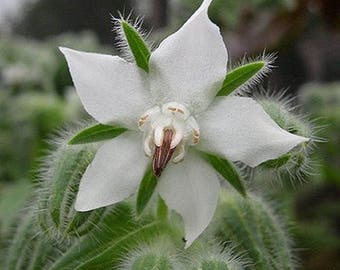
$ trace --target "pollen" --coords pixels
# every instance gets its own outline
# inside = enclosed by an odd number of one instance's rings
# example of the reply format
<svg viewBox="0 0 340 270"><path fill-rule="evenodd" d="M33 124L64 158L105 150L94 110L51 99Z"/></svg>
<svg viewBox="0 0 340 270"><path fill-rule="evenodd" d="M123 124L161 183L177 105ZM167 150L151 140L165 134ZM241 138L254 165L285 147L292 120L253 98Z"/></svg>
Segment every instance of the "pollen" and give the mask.
<svg viewBox="0 0 340 270"><path fill-rule="evenodd" d="M200 138L200 134L198 130L194 129L196 130L193 130L193 142L194 144L198 144Z"/></svg>
<svg viewBox="0 0 340 270"><path fill-rule="evenodd" d="M183 115L185 115L185 111L183 109L176 107L168 107L168 110L172 112L174 114L175 113L179 113Z"/></svg>
<svg viewBox="0 0 340 270"><path fill-rule="evenodd" d="M149 116L150 115L145 115L141 117L140 118L138 122L138 126L140 127L144 125L146 121Z"/></svg>

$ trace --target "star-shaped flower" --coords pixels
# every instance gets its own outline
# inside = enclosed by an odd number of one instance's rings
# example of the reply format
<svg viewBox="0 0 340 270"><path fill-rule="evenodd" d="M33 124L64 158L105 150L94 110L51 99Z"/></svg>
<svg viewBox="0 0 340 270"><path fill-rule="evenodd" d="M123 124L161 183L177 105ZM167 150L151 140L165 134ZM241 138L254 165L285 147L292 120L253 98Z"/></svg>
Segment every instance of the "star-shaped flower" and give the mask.
<svg viewBox="0 0 340 270"><path fill-rule="evenodd" d="M198 237L211 221L218 200L219 184L218 174L198 153L195 149L211 153L232 161L240 161L253 167L267 160L278 158L300 143L309 140L289 133L276 124L253 99L232 95L225 97L216 97L226 75L228 54L218 27L210 21L207 11L212 0L204 0L201 6L179 30L164 40L152 54L149 60L149 70L146 72L133 63L128 62L117 56L81 52L65 48L60 48L66 57L77 92L87 112L99 122L108 125L118 125L128 129L126 133L104 143L100 148L82 178L75 206L78 211L87 211L119 202L135 193L148 165L152 159L153 173L158 176L157 191L169 207L177 212L184 218L187 247Z"/></svg>

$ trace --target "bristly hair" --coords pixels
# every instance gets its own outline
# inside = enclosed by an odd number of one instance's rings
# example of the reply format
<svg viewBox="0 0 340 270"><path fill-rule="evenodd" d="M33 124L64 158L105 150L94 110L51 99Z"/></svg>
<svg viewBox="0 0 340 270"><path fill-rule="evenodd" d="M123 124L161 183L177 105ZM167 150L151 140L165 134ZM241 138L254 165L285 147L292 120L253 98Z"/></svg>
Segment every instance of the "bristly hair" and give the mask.
<svg viewBox="0 0 340 270"><path fill-rule="evenodd" d="M280 126L289 132L293 132L300 136L311 138L308 142L295 147L289 152L292 153L292 158L287 163L280 167L270 171L275 175L274 179L278 179L281 184L284 178L288 178L293 186L296 186L295 179L301 184L309 176L314 175L318 166L318 162L311 157L311 155L315 148L317 143L322 143L326 141L317 135L324 129L324 126L320 126L317 119L311 120L309 116L300 112L300 107L297 102L298 96L287 95L287 89L280 91L267 91L263 88L259 88L257 92L254 92L250 95L260 103L266 111L266 105L271 104L277 104L280 114L284 122L285 126ZM266 171L264 168L259 170L260 175ZM267 111L269 115L271 114Z"/></svg>
<svg viewBox="0 0 340 270"><path fill-rule="evenodd" d="M133 11L129 11L131 12L127 15L123 14L120 11L117 18L111 14L110 14L113 25L112 32L116 33L115 42L115 48L119 51L120 55L124 59L129 62L133 62L134 58L130 49L123 29L122 28L122 22L124 21L130 24L140 35L151 51L155 47L153 43L149 41L149 37L152 29L148 31L143 27L144 20L144 16L137 16L135 20L132 19Z"/></svg>
<svg viewBox="0 0 340 270"><path fill-rule="evenodd" d="M277 57L277 53L271 53L267 54L264 50L263 53L257 57L254 58L245 56L240 60L234 64L229 64L228 71L230 71L243 65L244 65L255 62L264 62L264 66L261 70L245 83L233 92L234 95L242 96L247 95L252 92L252 88L260 84L263 80L263 79L267 77L271 71L271 70L276 67L273 65Z"/></svg>
<svg viewBox="0 0 340 270"><path fill-rule="evenodd" d="M49 211L49 199L53 191L52 189L55 178L55 173L57 170L58 161L64 154L67 148L72 148L74 152L78 152L85 148L89 150L83 160L79 160L79 164L83 164L84 168L93 158L94 152L97 147L99 147L94 144L68 146L68 141L79 131L93 123L93 121L86 120L72 124L69 124L55 132L47 141L50 147L45 153L45 154L39 161L40 166L36 175L35 191L37 202L33 209L35 213L35 223L40 227L39 234L44 234L58 242L70 243L70 237L59 228L65 228L67 226L68 218L64 218L58 229L52 221ZM70 210L74 202L73 198L76 191L70 185L64 195L64 206L61 212L62 217L66 217L68 214L63 212L66 208ZM79 172L71 172L76 176Z"/></svg>
<svg viewBox="0 0 340 270"><path fill-rule="evenodd" d="M118 270L132 269L135 262L139 259L143 257L152 255L159 259L162 258L166 259L173 269L182 269L181 261L178 254L178 250L169 237L161 234L156 238L156 240L137 243L136 247L129 251L128 255L120 259ZM158 267L154 269L159 269Z"/></svg>
<svg viewBox="0 0 340 270"><path fill-rule="evenodd" d="M189 250L182 251L181 255L183 263L187 266L195 266L195 269L201 269L202 265L202 262L207 262L224 263L229 269L234 269L232 270L244 268L250 266L250 262L248 258L246 258L245 253L237 251L237 246L230 241L226 241L222 242L217 240L211 240L203 238L203 241L195 243L194 247Z"/></svg>
<svg viewBox="0 0 340 270"><path fill-rule="evenodd" d="M250 234L258 233L259 239L250 244L254 248L259 248L261 252L261 257L266 255L266 251L271 252L271 257L279 270L282 261L279 257L282 255L289 259L290 269L294 269L297 262L295 258L295 245L289 235L291 224L283 214L281 204L274 201L271 195L266 192L261 187L255 192L252 190L248 190L248 198L245 200L234 191L228 191L224 189L221 192L219 208L216 217L208 228L208 234L204 235L208 239L201 239L205 247L212 235L217 236L220 242L221 249L215 249L215 255L226 253L227 257L234 258L234 262L238 262L239 268L229 268L232 269L253 269L254 260L244 249L242 242L247 241L248 237L243 237L245 231ZM252 226L253 224L249 217L255 217L258 226ZM211 249L203 249L203 255L209 255ZM224 211L232 208L236 211ZM271 237L273 237L272 241L265 241ZM192 247L195 248L200 241L199 241ZM230 222L224 222L227 217ZM245 213L252 213L250 216ZM215 240L216 244L220 243ZM242 223L242 227L238 225ZM246 211L248 208L250 212Z"/></svg>

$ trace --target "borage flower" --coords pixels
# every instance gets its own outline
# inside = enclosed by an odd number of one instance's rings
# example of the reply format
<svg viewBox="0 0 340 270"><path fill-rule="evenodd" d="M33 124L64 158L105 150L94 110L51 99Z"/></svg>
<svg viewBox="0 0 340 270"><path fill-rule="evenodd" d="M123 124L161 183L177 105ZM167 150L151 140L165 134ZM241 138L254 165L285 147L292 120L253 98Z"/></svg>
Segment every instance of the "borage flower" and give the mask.
<svg viewBox="0 0 340 270"><path fill-rule="evenodd" d="M225 79L228 55L218 27L210 21L207 13L211 0L205 0L200 7L186 23L175 33L165 39L150 57L148 68L141 68L116 56L81 52L65 48L60 48L66 57L77 92L87 112L102 124L120 126L129 130L125 133L104 143L100 148L82 178L75 206L78 211L87 211L119 202L135 193L151 160L153 173L158 177L157 190L168 206L180 214L184 221L187 248L201 234L211 220L217 204L219 188L219 178L217 172L199 155L202 151L233 161L240 161L252 167L256 166L264 161L277 158L307 139L289 133L278 126L253 99L234 95L223 97L216 97Z"/></svg>

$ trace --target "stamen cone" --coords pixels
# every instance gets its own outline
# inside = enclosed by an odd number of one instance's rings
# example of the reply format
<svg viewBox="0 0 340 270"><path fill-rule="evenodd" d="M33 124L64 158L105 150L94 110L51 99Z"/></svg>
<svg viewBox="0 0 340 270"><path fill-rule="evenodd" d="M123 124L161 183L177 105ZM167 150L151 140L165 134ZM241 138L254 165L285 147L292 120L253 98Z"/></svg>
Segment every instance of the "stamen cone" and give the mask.
<svg viewBox="0 0 340 270"><path fill-rule="evenodd" d="M170 129L166 129L165 131L164 129L164 137L161 146L155 146L155 150L153 158L152 169L153 167L153 173L158 177L160 177L167 164L170 160L176 148L176 147L171 149L171 144L174 132Z"/></svg>

